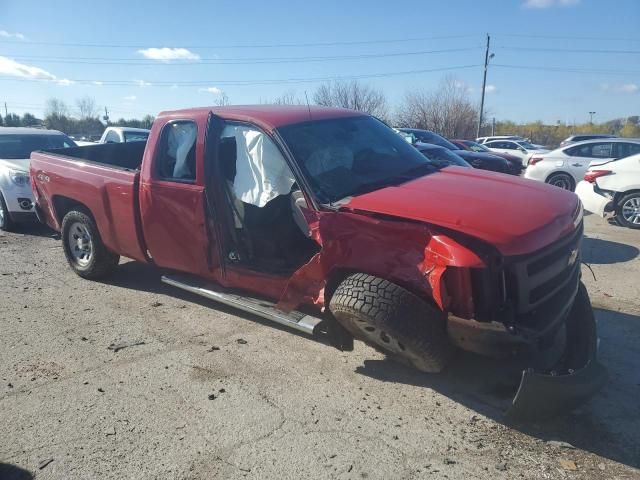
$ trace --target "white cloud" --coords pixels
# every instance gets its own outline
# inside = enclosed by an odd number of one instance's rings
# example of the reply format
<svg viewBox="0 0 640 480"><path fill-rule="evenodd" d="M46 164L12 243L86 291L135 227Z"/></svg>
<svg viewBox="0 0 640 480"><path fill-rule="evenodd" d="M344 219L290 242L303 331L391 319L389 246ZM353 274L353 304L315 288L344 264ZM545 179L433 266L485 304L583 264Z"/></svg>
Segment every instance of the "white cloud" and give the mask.
<svg viewBox="0 0 640 480"><path fill-rule="evenodd" d="M199 90L200 92L204 92L211 93L215 95L222 95L224 92L220 89L216 87L209 87L207 88L200 88Z"/></svg>
<svg viewBox="0 0 640 480"><path fill-rule="evenodd" d="M5 38L14 38L20 40L26 40L26 36L20 33L11 33L4 30L0 30L0 37Z"/></svg>
<svg viewBox="0 0 640 480"><path fill-rule="evenodd" d="M601 90L606 92L610 92L624 94L634 94L640 92L640 86L634 83L622 84L612 84L604 83L600 85Z"/></svg>
<svg viewBox="0 0 640 480"><path fill-rule="evenodd" d="M164 47L162 48L150 48L138 50L138 53L142 54L145 58L164 62L168 62L172 60L199 60L201 56L184 48L170 48Z"/></svg>
<svg viewBox="0 0 640 480"><path fill-rule="evenodd" d="M33 80L51 81L63 86L68 86L74 83L71 79L59 78L53 74L41 68L16 62L16 61L0 55L0 75L4 75Z"/></svg>
<svg viewBox="0 0 640 480"><path fill-rule="evenodd" d="M99 86L101 86L105 83L101 81L92 81L92 84Z"/></svg>
<svg viewBox="0 0 640 480"><path fill-rule="evenodd" d="M543 9L553 7L566 7L575 5L579 4L581 0L525 0L524 7L529 8Z"/></svg>
<svg viewBox="0 0 640 480"><path fill-rule="evenodd" d="M151 86L152 84L152 83L144 81L145 80L134 80L139 87L144 87Z"/></svg>
<svg viewBox="0 0 640 480"><path fill-rule="evenodd" d="M494 85L490 84L485 86L485 93L488 94L494 93L497 91L497 87Z"/></svg>
<svg viewBox="0 0 640 480"><path fill-rule="evenodd" d="M122 98L126 101L134 101L138 98L134 95L129 95Z"/></svg>

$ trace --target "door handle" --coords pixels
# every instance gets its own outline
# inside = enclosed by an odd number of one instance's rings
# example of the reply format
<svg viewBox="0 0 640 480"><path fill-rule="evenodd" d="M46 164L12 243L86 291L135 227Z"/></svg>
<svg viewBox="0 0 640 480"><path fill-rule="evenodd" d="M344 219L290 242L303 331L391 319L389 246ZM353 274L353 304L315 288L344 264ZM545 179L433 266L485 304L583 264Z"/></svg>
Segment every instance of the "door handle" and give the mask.
<svg viewBox="0 0 640 480"><path fill-rule="evenodd" d="M575 163L571 165L574 167L579 167L583 165L579 163Z"/></svg>

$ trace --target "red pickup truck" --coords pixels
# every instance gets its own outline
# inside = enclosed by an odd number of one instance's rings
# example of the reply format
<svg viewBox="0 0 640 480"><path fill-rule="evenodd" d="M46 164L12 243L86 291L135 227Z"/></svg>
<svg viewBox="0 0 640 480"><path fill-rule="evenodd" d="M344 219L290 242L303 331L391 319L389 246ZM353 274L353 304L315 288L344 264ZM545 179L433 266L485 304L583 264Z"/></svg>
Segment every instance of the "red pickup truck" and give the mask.
<svg viewBox="0 0 640 480"><path fill-rule="evenodd" d="M547 417L580 404L602 386L607 372L596 360L597 331L587 292L580 281L580 247L583 231L581 204L574 194L543 184L496 173L458 167L440 168L376 118L354 111L320 107L236 106L163 112L157 117L147 141L34 152L31 157L31 176L38 217L60 234L70 268L86 279L99 279L114 271L121 255L162 268L164 282L308 333L327 335L338 348L350 350L356 337L386 352L389 356L429 373L442 370L457 348L502 359L502 364L522 371L510 415Z"/></svg>

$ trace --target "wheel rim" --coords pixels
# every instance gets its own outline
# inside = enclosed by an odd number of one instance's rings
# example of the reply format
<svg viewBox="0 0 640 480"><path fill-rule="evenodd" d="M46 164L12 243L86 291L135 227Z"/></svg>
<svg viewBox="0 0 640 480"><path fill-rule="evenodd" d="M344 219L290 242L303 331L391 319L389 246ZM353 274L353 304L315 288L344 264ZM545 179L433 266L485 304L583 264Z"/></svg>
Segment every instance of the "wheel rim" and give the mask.
<svg viewBox="0 0 640 480"><path fill-rule="evenodd" d="M550 179L549 184L550 184L559 188L567 190L571 190L572 184L571 186L571 181L568 177L564 176L558 176Z"/></svg>
<svg viewBox="0 0 640 480"><path fill-rule="evenodd" d="M76 264L82 267L88 266L93 256L93 243L91 235L87 227L82 223L78 222L74 222L71 226L68 233L67 239L69 250Z"/></svg>
<svg viewBox="0 0 640 480"><path fill-rule="evenodd" d="M640 225L640 197L632 197L625 201L622 206L622 215L625 220L629 223L636 225Z"/></svg>

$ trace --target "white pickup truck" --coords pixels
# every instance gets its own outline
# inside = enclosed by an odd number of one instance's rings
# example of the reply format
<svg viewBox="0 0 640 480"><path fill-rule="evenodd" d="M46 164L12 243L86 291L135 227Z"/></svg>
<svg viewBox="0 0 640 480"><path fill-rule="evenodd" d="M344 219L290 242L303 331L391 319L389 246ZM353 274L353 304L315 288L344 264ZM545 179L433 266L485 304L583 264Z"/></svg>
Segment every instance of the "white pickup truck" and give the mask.
<svg viewBox="0 0 640 480"><path fill-rule="evenodd" d="M130 127L115 127L111 126L106 128L98 143L104 144L105 143L124 143L136 141L146 141L149 135L150 130Z"/></svg>

